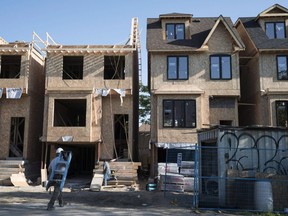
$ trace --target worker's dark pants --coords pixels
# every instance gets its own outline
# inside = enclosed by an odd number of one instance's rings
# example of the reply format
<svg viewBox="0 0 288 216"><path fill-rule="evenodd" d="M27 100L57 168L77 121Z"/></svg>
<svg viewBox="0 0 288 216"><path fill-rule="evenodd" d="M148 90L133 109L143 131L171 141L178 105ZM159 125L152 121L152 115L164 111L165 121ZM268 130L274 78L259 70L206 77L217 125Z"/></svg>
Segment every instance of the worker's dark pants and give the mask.
<svg viewBox="0 0 288 216"><path fill-rule="evenodd" d="M48 208L49 208L53 207L56 200L58 199L59 205L62 206L63 206L63 202L62 191L60 189L60 182L54 182L54 190L51 198L48 204Z"/></svg>

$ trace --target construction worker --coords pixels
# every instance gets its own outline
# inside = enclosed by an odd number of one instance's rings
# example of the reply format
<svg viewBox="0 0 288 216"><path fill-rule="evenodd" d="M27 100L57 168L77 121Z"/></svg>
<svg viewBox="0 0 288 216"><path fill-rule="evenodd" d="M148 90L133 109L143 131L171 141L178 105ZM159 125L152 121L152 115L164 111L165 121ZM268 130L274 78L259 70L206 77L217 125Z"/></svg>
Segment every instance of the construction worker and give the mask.
<svg viewBox="0 0 288 216"><path fill-rule="evenodd" d="M55 201L58 199L59 205L61 207L65 206L64 205L61 188L60 190L61 181L49 181L48 184L50 185L46 186L46 190L48 190L50 186L54 186L54 190L51 198L48 204L47 210L53 210ZM64 151L62 148L58 148L56 151L56 156L51 162L48 168L48 171L51 176L52 170L56 170L56 165L59 162L61 153L64 153ZM54 179L61 179L61 176L54 176ZM64 167L60 167L61 168L60 169L64 169L63 171L65 171L65 166ZM67 158L63 158L66 160L67 160ZM62 155L65 157L65 154ZM58 167L57 169L59 169L59 167Z"/></svg>
<svg viewBox="0 0 288 216"><path fill-rule="evenodd" d="M110 178L111 176L111 172L109 164L106 160L104 160L103 167L103 174L104 182L104 186L107 186L107 182Z"/></svg>

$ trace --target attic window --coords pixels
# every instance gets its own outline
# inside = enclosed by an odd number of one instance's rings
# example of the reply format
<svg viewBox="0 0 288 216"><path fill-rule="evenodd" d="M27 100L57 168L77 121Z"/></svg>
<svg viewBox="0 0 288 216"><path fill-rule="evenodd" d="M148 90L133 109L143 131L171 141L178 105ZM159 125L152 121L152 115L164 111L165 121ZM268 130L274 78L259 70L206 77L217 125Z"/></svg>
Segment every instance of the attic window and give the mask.
<svg viewBox="0 0 288 216"><path fill-rule="evenodd" d="M181 39L185 39L185 27L184 23L169 23L171 24L166 24L166 39L168 40Z"/></svg>
<svg viewBox="0 0 288 216"><path fill-rule="evenodd" d="M265 28L266 34L269 39L281 39L285 38L285 23L283 22L266 22L265 24Z"/></svg>
<svg viewBox="0 0 288 216"><path fill-rule="evenodd" d="M63 56L63 79L83 79L83 56Z"/></svg>
<svg viewBox="0 0 288 216"><path fill-rule="evenodd" d="M0 78L9 79L11 79L20 78L21 60L21 55L4 55L2 56L1 57L1 67Z"/></svg>
<svg viewBox="0 0 288 216"><path fill-rule="evenodd" d="M104 79L125 79L125 56L105 56L104 59Z"/></svg>

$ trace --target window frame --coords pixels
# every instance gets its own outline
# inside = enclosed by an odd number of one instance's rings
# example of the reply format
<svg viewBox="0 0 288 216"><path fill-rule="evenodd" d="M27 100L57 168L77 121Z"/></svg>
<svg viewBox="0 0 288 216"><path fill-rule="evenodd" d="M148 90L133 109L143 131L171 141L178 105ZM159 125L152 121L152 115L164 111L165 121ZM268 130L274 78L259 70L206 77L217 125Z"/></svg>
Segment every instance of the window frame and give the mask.
<svg viewBox="0 0 288 216"><path fill-rule="evenodd" d="M188 80L189 78L189 56L185 55L180 55L182 56L167 56L167 80ZM169 62L170 64L169 59L172 58L176 58L176 78L168 78L170 77L169 74ZM187 61L186 62L187 66L186 71L187 69L187 74L186 78L179 78L180 76L180 63L179 59L182 58L186 58Z"/></svg>
<svg viewBox="0 0 288 216"><path fill-rule="evenodd" d="M277 80L288 80L288 55L277 55L276 58L276 64ZM286 78L280 78L279 73L279 63L278 58L279 58L281 57L285 57L286 59Z"/></svg>
<svg viewBox="0 0 288 216"><path fill-rule="evenodd" d="M196 110L197 108L195 99L183 99L185 100L177 99L164 99L162 102L162 109L163 107L162 114L162 124L163 128L196 128L197 126L197 115ZM183 125L182 127L180 122L180 126L178 126L175 125L177 119L175 117L175 103L180 103L178 102L182 103L183 108L185 108L181 111L183 111L182 116L183 114ZM165 103L168 102L172 104L171 108L171 116L172 114L171 121L172 119L171 126L169 126L165 125ZM195 109L191 112L191 124L195 123L194 124L194 126L187 126L187 119L188 121L187 112L190 110L187 110L185 104L186 106L189 101L194 108Z"/></svg>
<svg viewBox="0 0 288 216"><path fill-rule="evenodd" d="M288 117L288 101L281 100L277 100L276 102L275 100L275 104L276 120L276 126L283 127L287 127ZM284 104L285 108L286 116L286 121L285 125L286 124L285 126L281 125L280 126L280 122L278 118L279 118L278 107L280 103L286 103Z"/></svg>
<svg viewBox="0 0 288 216"><path fill-rule="evenodd" d="M270 22L265 22L265 30L266 36L270 39L285 39L286 37L286 28L285 21L278 21L272 22L274 21L268 21ZM284 30L283 29L284 33L284 37L283 38L281 37L278 38L277 36L277 32L276 30L277 24L281 24L279 23L283 24ZM273 24L273 38L270 38L267 34L267 24Z"/></svg>
<svg viewBox="0 0 288 216"><path fill-rule="evenodd" d="M165 30L166 41L167 40L184 40L185 38L185 32L186 34L185 27L185 23L166 23ZM178 38L177 35L177 26L183 26L183 38ZM173 36L174 36L173 38L169 38L168 35L168 27L169 25L173 25Z"/></svg>
<svg viewBox="0 0 288 216"><path fill-rule="evenodd" d="M213 80L232 80L232 60L231 55L225 54L217 54L215 55L210 55L209 57L209 61L210 67L209 65L210 73L210 79ZM219 71L219 78L213 78L212 75L212 64L211 59L214 57L218 57ZM230 69L229 74L229 78L223 78L223 74L222 59L224 57L229 57L229 65Z"/></svg>

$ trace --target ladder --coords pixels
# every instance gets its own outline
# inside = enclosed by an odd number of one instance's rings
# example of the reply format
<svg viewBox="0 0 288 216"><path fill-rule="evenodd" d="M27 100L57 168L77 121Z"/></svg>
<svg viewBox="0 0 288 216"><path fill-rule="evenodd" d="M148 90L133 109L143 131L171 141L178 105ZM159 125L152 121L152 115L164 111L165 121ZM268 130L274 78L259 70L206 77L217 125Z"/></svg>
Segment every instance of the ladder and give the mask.
<svg viewBox="0 0 288 216"><path fill-rule="evenodd" d="M60 190L62 191L63 188L65 183L68 171L72 157L72 152L70 151L66 151L60 153L57 160L58 160L54 167L52 167L52 171L50 175L49 176L48 183L46 186L46 190L48 190L51 185L49 185L49 183L56 182L60 183ZM65 159L66 156L66 161Z"/></svg>
<svg viewBox="0 0 288 216"><path fill-rule="evenodd" d="M139 78L139 82L142 82L142 63L141 48L140 37L140 33L138 27L138 19L139 18L135 17L133 18L132 19L131 32L130 41L130 45L131 45L136 48L138 55L138 66Z"/></svg>

